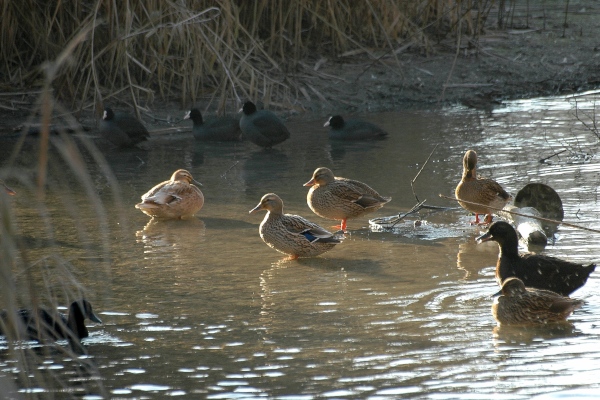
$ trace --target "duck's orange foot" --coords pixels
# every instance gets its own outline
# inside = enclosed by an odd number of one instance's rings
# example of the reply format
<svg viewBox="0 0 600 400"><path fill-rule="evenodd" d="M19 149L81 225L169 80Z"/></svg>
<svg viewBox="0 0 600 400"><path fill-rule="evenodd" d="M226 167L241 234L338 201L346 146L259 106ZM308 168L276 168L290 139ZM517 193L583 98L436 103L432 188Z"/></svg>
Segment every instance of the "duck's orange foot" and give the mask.
<svg viewBox="0 0 600 400"><path fill-rule="evenodd" d="M492 222L493 217L491 214L487 214L483 221L480 221L479 216L479 214L475 214L475 221L471 221L470 224L473 225L481 226L488 225Z"/></svg>
<svg viewBox="0 0 600 400"><path fill-rule="evenodd" d="M289 255L288 257L284 258L284 261L289 261L296 260L300 257L297 255Z"/></svg>
<svg viewBox="0 0 600 400"><path fill-rule="evenodd" d="M470 225L481 225L481 223L479 219L479 214L475 214L475 220L470 222Z"/></svg>

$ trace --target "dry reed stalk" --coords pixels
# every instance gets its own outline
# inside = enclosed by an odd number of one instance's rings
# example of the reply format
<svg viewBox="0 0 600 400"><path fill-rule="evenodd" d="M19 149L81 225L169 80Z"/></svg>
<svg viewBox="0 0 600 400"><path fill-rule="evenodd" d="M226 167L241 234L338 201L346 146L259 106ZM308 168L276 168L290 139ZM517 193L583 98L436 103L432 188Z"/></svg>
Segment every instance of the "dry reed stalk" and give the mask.
<svg viewBox="0 0 600 400"><path fill-rule="evenodd" d="M473 35L482 29L481 22L490 11L493 0L429 0L422 2L407 0L373 0L358 2L349 0L229 1L215 2L207 0L185 3L171 1L97 0L90 2L50 2L41 4L33 0L3 2L0 31L2 61L0 74L21 87L35 87L42 77L39 67L45 60L54 59L81 28L91 22L95 27L86 46L78 47L72 54L72 62L52 81L58 100L70 100L71 108L86 109L92 107L100 110L107 99L133 105L135 109L152 104L156 95L163 99L178 99L185 106L204 98L220 107L249 98L261 98L282 104L292 104L295 96L301 96L302 79L290 83L290 75L302 60L315 54L334 56L359 48L375 60L374 49L385 52L398 62L396 50L406 41L429 52L431 38L457 34L460 19L467 34ZM124 86L127 90L126 98L122 98ZM266 99L266 90L273 99Z"/></svg>
<svg viewBox="0 0 600 400"><path fill-rule="evenodd" d="M110 258L109 214L99 196L90 172L94 165L85 162L73 137L65 133L55 136L49 136L49 126L54 110L64 117L69 127L77 129L78 124L54 97L53 82L60 77L89 35L94 25L88 25L75 33L54 61L46 63L44 67L45 78L36 108L42 119L41 135L33 149L25 149L23 139L16 145L10 158L0 169L0 177L18 184L17 196L9 201L1 190L0 197L0 307L8 311L8 318L0 321L0 326L6 335L9 357L19 363L14 376L20 388L43 388L48 395L68 387L63 377L39 368L40 364L61 354L61 360L72 359L76 369L85 376L85 390L108 397L96 366L88 360L78 357L79 352L86 350L81 346L65 347L59 344L50 344L38 347L20 344L21 337L16 328L19 322L17 310L22 307L37 309L43 306L54 309L84 296L93 301L93 295L86 287L83 280L106 281ZM118 185L102 155L83 138L83 147L97 162L96 166L114 191L116 206L110 211L117 212L123 223L123 208L118 195ZM76 243L67 257L63 243L69 243L69 239ZM65 236L65 226L72 223L72 237ZM31 153L38 148L37 164L33 164ZM28 240L32 237L43 246L33 246ZM55 218L61 218L60 228ZM21 225L18 221L33 221ZM84 260L101 260L92 263ZM95 302L97 309L101 309L99 303Z"/></svg>

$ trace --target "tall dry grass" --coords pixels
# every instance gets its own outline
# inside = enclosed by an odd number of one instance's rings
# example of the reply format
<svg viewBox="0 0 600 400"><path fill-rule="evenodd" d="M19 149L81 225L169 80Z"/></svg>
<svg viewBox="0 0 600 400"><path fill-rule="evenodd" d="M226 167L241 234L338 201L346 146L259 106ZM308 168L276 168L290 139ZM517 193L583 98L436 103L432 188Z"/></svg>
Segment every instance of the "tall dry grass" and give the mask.
<svg viewBox="0 0 600 400"><path fill-rule="evenodd" d="M1 2L0 74L7 88L31 89L40 85L43 77L40 67L45 61L54 59L83 27L92 26L91 34L83 45L76 48L52 84L56 98L66 102L72 110L101 109L104 103L127 103L138 108L152 103L155 98L177 100L186 106L201 99L221 110L231 101L237 104L248 97L285 107L293 106L295 99L303 94L302 76L314 72L302 66L301 61L357 53L367 54L375 60L382 52L394 60L398 51L408 44L420 51L431 51L431 40L456 35L463 29L467 35L478 35L494 0L338 0L229 0L216 1L134 0L52 1L22 0Z"/></svg>
<svg viewBox="0 0 600 400"><path fill-rule="evenodd" d="M25 135L14 146L11 156L0 166L0 178L12 187L18 189L16 195L9 197L4 189L0 190L0 308L6 311L5 318L0 319L0 329L7 340L0 342L0 350L13 368L4 370L0 378L0 397L19 398L20 391L24 398L64 398L71 395L96 394L107 397L98 369L92 358L82 357L86 349L78 344L50 343L41 346L31 343L23 332L18 310L25 307L34 310L41 308L56 309L59 305L66 306L77 299L88 298L100 312L102 294L90 290L85 283L89 281L109 282L110 276L109 216L104 202L100 199L95 182L99 179L112 188L115 207L110 209L112 213L123 210L118 195L118 185L107 163L91 142L82 137L76 145L73 135L66 133L69 128L77 130L80 125L57 100L56 80L62 77L64 70L90 38L95 25L88 23L72 35L52 60L42 62L41 90L33 112L40 116L41 126L39 140L25 140ZM49 125L53 113L62 114L67 126L57 135L50 135ZM64 367L55 372L48 366L48 360L58 360ZM56 222L57 218L61 219L60 229ZM69 376L73 379L69 382L64 380Z"/></svg>

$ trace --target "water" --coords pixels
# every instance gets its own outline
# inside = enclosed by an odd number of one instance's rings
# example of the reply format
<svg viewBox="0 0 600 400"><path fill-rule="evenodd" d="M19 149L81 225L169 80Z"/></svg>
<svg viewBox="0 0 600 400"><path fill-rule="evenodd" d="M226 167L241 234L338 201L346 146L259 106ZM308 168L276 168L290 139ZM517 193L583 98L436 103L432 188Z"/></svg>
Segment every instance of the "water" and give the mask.
<svg viewBox="0 0 600 400"><path fill-rule="evenodd" d="M574 296L587 302L563 327L497 328L491 314L492 294L499 290L493 275L498 250L495 243L474 244L482 230L467 223L473 218L460 209L438 212L420 212L425 225L413 229L411 217L393 232L370 231L367 218L348 221L350 233L344 243L318 258L289 261L260 241L257 228L264 215L248 214L266 192L275 192L283 198L285 211L306 217L329 228L333 222L318 218L307 208L305 183L317 166L328 166L338 175L363 181L394 200L369 218L406 212L417 202L410 183L437 144L437 148L413 186L417 197L431 205L456 207L437 194L451 195L461 175L463 151L471 147L479 153L479 174L495 178L513 195L528 182L543 182L557 190L565 206L565 220L599 230L597 181L600 163L595 154L597 139L581 122L595 111L592 95L578 100L580 121L573 113L572 99L556 98L513 102L489 114L462 109L399 112L365 116L390 132L390 138L382 142L335 145L328 141L322 118L298 117L289 122L292 139L268 153L248 143L201 145L189 137L153 140L149 150L113 151L105 155L120 186L114 186L86 155L85 161L106 211L107 228L98 223L98 206L92 206L79 185L58 184L62 169L51 167L48 212L53 215L54 237L61 253L77 268L77 276L104 324L90 326L91 335L85 342L89 355L85 360L96 365L109 398L257 398L310 399L314 398L527 399L540 394L559 399L562 391L583 398L600 385L600 339L596 330L600 320L600 280L596 272ZM179 168L187 168L203 185L206 204L195 220L154 223L133 207L141 194ZM590 262L600 260L597 234L562 226L544 252L575 261ZM32 254L42 258L48 251L48 233L39 227L39 211L31 206L26 186L11 185L20 194L13 198L23 236L29 240ZM82 375L78 362L53 352L40 368L60 375L74 396L92 399L102 394L93 378ZM5 353L0 363L4 375L15 376L14 363ZM102 263L105 250L100 241L105 235L110 245L110 262ZM44 386L21 385L25 393L44 393ZM563 149L567 151L543 164L539 160ZM111 191L118 189L123 209L115 202ZM65 206L65 190L73 204ZM18 161L28 171L28 161Z"/></svg>

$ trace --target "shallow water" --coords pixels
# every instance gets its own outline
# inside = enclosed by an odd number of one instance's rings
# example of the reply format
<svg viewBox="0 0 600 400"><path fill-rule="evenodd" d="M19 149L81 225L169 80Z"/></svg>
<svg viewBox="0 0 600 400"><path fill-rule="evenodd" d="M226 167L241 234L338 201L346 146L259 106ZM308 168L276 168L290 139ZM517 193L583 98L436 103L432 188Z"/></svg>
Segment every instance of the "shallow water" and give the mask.
<svg viewBox="0 0 600 400"><path fill-rule="evenodd" d="M595 112L592 95L578 99L580 121L574 116L572 99L558 98L511 102L489 114L458 108L439 111L407 111L364 116L390 132L389 139L372 143L336 144L328 142L323 118L299 117L289 121L292 138L272 151L259 150L250 143L201 145L190 137L152 140L149 150L113 151L105 154L119 185L115 187L88 157L84 158L107 212L110 265L101 267L104 250L97 242L103 231L82 233L73 223L74 216L85 226L96 227L98 215L80 188L71 189L76 215L63 210L64 200L54 186L46 199L61 253L80 269L78 276L104 325L90 325L91 336L84 343L110 398L258 398L309 399L313 398L526 399L541 393L557 399L565 389L583 398L600 385L600 281L597 271L575 295L587 302L564 326L498 329L491 315L491 297L498 289L493 276L498 249L494 242L477 245L473 239L483 231L468 224L472 217L461 209L419 214L425 225L413 228L414 215L393 231L370 230L368 218L404 213L417 203L410 183L436 145L436 150L414 184L415 194L429 205L456 207L437 194L451 195L461 175L463 151L471 147L479 153L479 173L494 178L514 194L528 182L542 182L554 188L563 199L565 220L600 230L597 184L600 162L595 156L597 139L581 121ZM302 186L318 166L328 166L338 175L363 181L394 200L369 217L350 221L346 241L318 258L289 261L260 241L257 228L264 215L248 214L266 192L275 192L283 198L286 212L301 215L328 228L333 223L315 216L306 205L306 188ZM141 194L179 168L187 168L203 185L206 204L195 220L154 223L133 207ZM562 226L544 253L582 262L600 260L598 234ZM46 359L43 368L62 375L73 394L90 399L101 393L94 382L76 373L76 363L57 353ZM47 248L36 220L38 213L24 198L28 188L10 185L20 194L12 199L23 235L36 243L31 253L42 257ZM14 363L3 355L0 366L5 375L14 375ZM122 215L111 194L117 188L124 207ZM44 393L44 387L24 386L23 391ZM563 149L568 150L544 163L538 161ZM50 170L51 183L61 172Z"/></svg>

